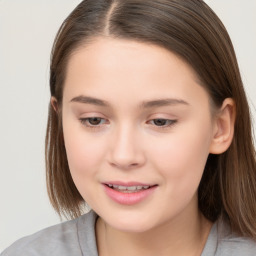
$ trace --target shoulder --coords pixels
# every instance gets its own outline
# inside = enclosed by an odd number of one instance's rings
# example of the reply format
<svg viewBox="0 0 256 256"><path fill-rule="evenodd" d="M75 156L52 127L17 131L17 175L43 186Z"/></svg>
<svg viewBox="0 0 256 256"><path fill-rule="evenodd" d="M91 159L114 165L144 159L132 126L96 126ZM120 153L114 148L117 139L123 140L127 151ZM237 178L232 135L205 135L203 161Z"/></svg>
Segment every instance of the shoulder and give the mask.
<svg viewBox="0 0 256 256"><path fill-rule="evenodd" d="M206 244L205 249L202 255L205 256L242 256L240 255L247 256L256 256L256 241L246 237L239 236L232 232L229 225L223 221L219 220L214 224L210 233Z"/></svg>
<svg viewBox="0 0 256 256"><path fill-rule="evenodd" d="M256 241L246 237L241 237L234 234L231 234L227 236L222 238L219 242L218 251L217 255L238 256L242 256L240 255L247 256L255 256L256 254Z"/></svg>
<svg viewBox="0 0 256 256"><path fill-rule="evenodd" d="M92 211L74 220L69 221L47 228L36 233L18 240L3 252L0 256L36 256L53 255L57 256L74 255L83 255L80 244L80 233L82 229L84 233L90 233L81 235L92 237L90 236L94 236L94 226L96 218L96 214ZM82 225L84 227L79 227Z"/></svg>

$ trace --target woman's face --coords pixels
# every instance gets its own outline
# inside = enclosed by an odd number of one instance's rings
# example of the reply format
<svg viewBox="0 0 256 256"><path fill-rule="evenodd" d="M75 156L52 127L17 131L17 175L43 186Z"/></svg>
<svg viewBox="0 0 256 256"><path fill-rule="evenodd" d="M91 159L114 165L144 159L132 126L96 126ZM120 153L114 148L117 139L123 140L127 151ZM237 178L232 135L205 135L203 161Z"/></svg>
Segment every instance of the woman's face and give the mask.
<svg viewBox="0 0 256 256"><path fill-rule="evenodd" d="M94 42L75 51L69 60L64 88L62 109L64 137L70 170L75 184L84 199L90 206L106 223L114 228L125 231L145 231L163 224L189 219L193 214L198 214L197 197L197 191L211 146L214 130L214 122L211 114L208 94L200 85L192 69L174 54L156 45L124 40L97 38Z"/></svg>

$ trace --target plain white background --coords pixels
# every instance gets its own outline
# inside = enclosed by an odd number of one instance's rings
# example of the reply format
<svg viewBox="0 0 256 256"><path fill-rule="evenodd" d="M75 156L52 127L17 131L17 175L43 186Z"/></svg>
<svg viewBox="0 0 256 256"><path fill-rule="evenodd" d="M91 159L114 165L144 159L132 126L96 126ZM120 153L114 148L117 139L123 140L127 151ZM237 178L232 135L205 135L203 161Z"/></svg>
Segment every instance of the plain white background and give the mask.
<svg viewBox="0 0 256 256"><path fill-rule="evenodd" d="M48 78L50 50L56 33L63 20L81 0L46 0L42 1L26 0L0 0L0 135L0 161L1 165L0 178L0 252L17 239L35 232L43 228L61 222L49 204L46 191L44 165L44 141L49 97ZM255 80L256 64L256 33L255 29L256 19L256 0L208 0L207 2L215 11L222 20L229 32L235 47L245 86L249 99L253 116L255 116L256 112L252 105L256 106L256 84Z"/></svg>

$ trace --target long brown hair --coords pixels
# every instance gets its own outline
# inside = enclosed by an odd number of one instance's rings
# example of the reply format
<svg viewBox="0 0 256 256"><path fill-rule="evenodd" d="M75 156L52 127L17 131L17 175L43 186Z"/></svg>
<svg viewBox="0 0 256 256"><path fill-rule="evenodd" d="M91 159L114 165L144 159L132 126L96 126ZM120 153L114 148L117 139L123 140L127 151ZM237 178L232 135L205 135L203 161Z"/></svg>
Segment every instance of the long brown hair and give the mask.
<svg viewBox="0 0 256 256"><path fill-rule="evenodd" d="M199 205L200 210L209 220L214 221L221 216L230 222L232 229L240 235L256 238L256 160L253 142L250 113L239 70L234 50L227 31L215 13L201 0L86 0L81 2L63 23L56 37L52 52L50 72L50 86L51 94L58 100L59 114L54 111L50 103L46 141L46 161L48 192L52 205L58 213L73 218L81 214L85 203L75 186L71 177L68 165L62 131L61 109L63 86L65 79L66 67L71 53L81 45L89 43L91 39L99 36L154 43L165 48L178 55L194 69L198 76L202 85L208 92L215 107L220 107L226 98L232 98L236 105L236 116L234 137L231 145L227 151L219 155L209 155L198 191Z"/></svg>

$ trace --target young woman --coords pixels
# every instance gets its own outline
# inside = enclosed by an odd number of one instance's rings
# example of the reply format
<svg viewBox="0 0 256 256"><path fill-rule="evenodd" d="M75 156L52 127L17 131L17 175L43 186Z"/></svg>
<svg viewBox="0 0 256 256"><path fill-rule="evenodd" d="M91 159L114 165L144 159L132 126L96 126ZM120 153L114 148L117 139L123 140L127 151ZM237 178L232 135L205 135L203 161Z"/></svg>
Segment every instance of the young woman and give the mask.
<svg viewBox="0 0 256 256"><path fill-rule="evenodd" d="M249 110L232 44L222 23L209 7L201 0L84 0L65 20L56 38L52 53L50 85L51 95L46 143L46 156L48 191L53 206L58 213L73 219L17 241L1 255L88 255L92 256L161 255L189 256L200 255L256 255L256 165ZM93 210L83 215L86 205Z"/></svg>

